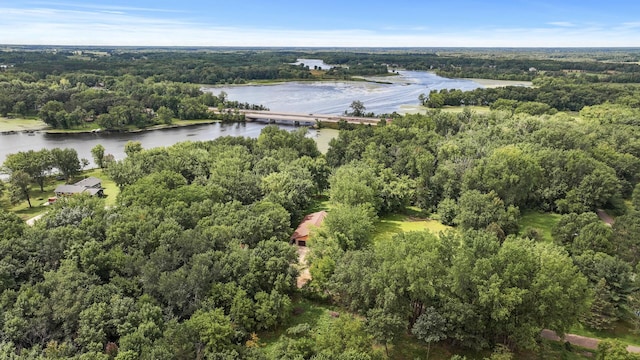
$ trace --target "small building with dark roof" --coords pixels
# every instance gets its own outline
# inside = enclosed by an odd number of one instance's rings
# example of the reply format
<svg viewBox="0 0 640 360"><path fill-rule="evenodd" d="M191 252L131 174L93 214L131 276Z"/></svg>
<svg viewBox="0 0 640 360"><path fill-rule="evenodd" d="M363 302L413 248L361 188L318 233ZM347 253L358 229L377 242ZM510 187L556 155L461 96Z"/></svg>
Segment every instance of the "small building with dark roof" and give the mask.
<svg viewBox="0 0 640 360"><path fill-rule="evenodd" d="M93 177L89 177L78 182L72 185L65 184L57 186L54 192L57 196L67 196L77 194L86 193L92 196L98 196L102 197L104 195L103 190L100 179Z"/></svg>
<svg viewBox="0 0 640 360"><path fill-rule="evenodd" d="M308 240L310 232L314 227L320 227L324 220L327 215L327 212L323 211L318 212L307 215L296 229L291 237L291 243L294 243L299 246L306 246L306 243Z"/></svg>
<svg viewBox="0 0 640 360"><path fill-rule="evenodd" d="M87 178L82 180L74 184L75 186L79 186L87 188L93 188L100 189L102 188L101 184L101 180L95 177L89 177Z"/></svg>

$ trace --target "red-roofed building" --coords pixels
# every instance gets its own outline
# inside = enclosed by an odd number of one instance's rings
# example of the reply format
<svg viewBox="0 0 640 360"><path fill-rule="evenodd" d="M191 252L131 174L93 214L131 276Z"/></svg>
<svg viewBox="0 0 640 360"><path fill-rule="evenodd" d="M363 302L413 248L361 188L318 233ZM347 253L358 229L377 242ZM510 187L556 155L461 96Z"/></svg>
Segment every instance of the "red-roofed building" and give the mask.
<svg viewBox="0 0 640 360"><path fill-rule="evenodd" d="M291 238L291 243L294 243L299 246L306 246L306 243L309 237L309 234L312 228L321 226L327 214L324 210L319 212L313 213L306 216L294 232Z"/></svg>

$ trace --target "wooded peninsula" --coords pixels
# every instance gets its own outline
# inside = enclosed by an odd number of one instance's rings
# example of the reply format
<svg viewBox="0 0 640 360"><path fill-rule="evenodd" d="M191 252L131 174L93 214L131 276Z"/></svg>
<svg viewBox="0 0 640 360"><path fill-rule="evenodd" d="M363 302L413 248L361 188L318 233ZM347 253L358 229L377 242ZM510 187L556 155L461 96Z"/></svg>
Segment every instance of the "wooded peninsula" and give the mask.
<svg viewBox="0 0 640 360"><path fill-rule="evenodd" d="M445 77L532 81L532 87L510 86L463 91L454 89L426 92L415 100L421 105L416 114L370 114L357 98L345 112L353 116L380 116L377 126L339 123L340 132L323 154L304 128L265 127L257 138L231 137L145 149L136 140L125 144L126 158L117 161L98 145L91 151L98 169L89 169L74 149L30 150L8 155L1 169L7 181L0 181L0 357L4 359L328 359L351 360L390 359L640 359L640 278L640 49L229 49L17 47L0 51L0 114L7 122L38 118L56 130L100 129L122 131L187 120L245 121L241 109L266 109L263 105L236 101L201 90L202 84L241 84L264 81L357 80L369 76L392 76L400 69L430 71ZM84 192L70 196L57 188L96 176L102 181L103 198ZM550 331L598 339L597 348L542 336ZM28 224L33 201L50 200L41 218ZM331 69L295 64L300 58L323 60ZM306 228L310 213L323 220Z"/></svg>

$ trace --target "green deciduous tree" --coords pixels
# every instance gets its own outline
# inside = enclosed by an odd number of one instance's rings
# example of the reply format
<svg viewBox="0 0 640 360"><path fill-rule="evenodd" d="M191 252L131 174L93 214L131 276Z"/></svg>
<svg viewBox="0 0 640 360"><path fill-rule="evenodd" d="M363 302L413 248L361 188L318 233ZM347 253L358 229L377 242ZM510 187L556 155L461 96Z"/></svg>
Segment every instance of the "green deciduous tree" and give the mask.
<svg viewBox="0 0 640 360"><path fill-rule="evenodd" d="M163 124L170 124L173 122L173 118L175 115L173 111L165 106L161 106L156 112L158 120Z"/></svg>
<svg viewBox="0 0 640 360"><path fill-rule="evenodd" d="M486 191L495 191L499 197L503 200L506 205L515 205L520 206L525 205L527 201L531 199L535 189L538 184L542 169L538 165L531 155L526 153L517 147L512 145L495 149L492 154L475 167L474 171L465 179L465 183L468 188Z"/></svg>
<svg viewBox="0 0 640 360"><path fill-rule="evenodd" d="M291 213L292 219L302 219L304 211L311 202L311 198L315 191L316 187L314 184L311 173L307 170L303 168L295 168L291 167L285 171L272 173L262 178L260 186L265 195L265 199L282 206Z"/></svg>
<svg viewBox="0 0 640 360"><path fill-rule="evenodd" d="M30 185L32 178L25 171L19 170L12 173L9 181L10 185L9 190L12 203L17 203L25 199L31 209L32 206L30 199L30 191L31 193Z"/></svg>
<svg viewBox="0 0 640 360"><path fill-rule="evenodd" d="M104 160L105 154L105 147L100 144L98 144L91 149L91 153L96 164L99 168L104 168L105 166Z"/></svg>
<svg viewBox="0 0 640 360"><path fill-rule="evenodd" d="M402 332L406 327L406 321L400 316L394 313L385 312L382 308L376 308L367 312L367 317L365 327L368 333L379 343L384 345L386 356L389 357L388 346L389 344L393 344L396 339L401 336Z"/></svg>
<svg viewBox="0 0 640 360"><path fill-rule="evenodd" d="M10 174L13 172L21 170L28 174L39 186L42 192L44 189L44 181L54 165L52 154L49 150L45 149L37 151L30 150L26 152L20 152L8 155L3 164L5 171Z"/></svg>
<svg viewBox="0 0 640 360"><path fill-rule="evenodd" d="M362 102L358 100L354 100L350 105L349 107L351 110L350 112L344 111L349 115L357 117L361 117L365 115L366 108Z"/></svg>
<svg viewBox="0 0 640 360"><path fill-rule="evenodd" d="M189 340L195 341L195 352L196 358L200 358L204 356L208 353L212 353L221 352L231 344L233 332L233 328L229 318L225 315L221 309L206 311L198 311L191 316L191 318L184 323L184 329L189 337Z"/></svg>
<svg viewBox="0 0 640 360"><path fill-rule="evenodd" d="M637 183L635 187L632 194L632 203L634 207L637 211L640 211L640 183Z"/></svg>
<svg viewBox="0 0 640 360"><path fill-rule="evenodd" d="M434 307L429 307L424 312L417 320L410 331L419 339L427 342L428 346L426 357L427 360L429 357L430 347L432 342L438 342L446 339L446 319L436 311Z"/></svg>
<svg viewBox="0 0 640 360"><path fill-rule="evenodd" d="M381 185L380 181L374 169L363 163L353 163L339 167L329 179L330 187L330 195L331 201L337 204L341 204L353 206L367 204L376 209L376 211L380 210L382 202L379 196Z"/></svg>
<svg viewBox="0 0 640 360"><path fill-rule="evenodd" d="M484 229L493 223L497 224L505 234L517 232L517 223L519 215L518 209L514 207L506 208L503 202L494 191L484 194L476 190L471 190L463 192L458 201L458 213L454 221L465 229Z"/></svg>
<svg viewBox="0 0 640 360"><path fill-rule="evenodd" d="M366 354L370 352L371 343L371 339L364 330L364 325L362 321L354 317L347 314L343 314L339 318L334 321L324 323L318 331L315 337L315 346L316 352L325 354L333 358L338 357L347 350L358 351Z"/></svg>
<svg viewBox="0 0 640 360"><path fill-rule="evenodd" d="M143 150L142 145L140 141L128 141L125 145L124 149L125 153L128 157L130 157L142 151Z"/></svg>
<svg viewBox="0 0 640 360"><path fill-rule="evenodd" d="M329 212L317 236L333 239L337 243L342 250L356 250L365 247L369 242L371 234L374 229L374 223L377 217L370 206L365 204L356 206L344 205L338 205Z"/></svg>
<svg viewBox="0 0 640 360"><path fill-rule="evenodd" d="M62 149L56 148L50 151L52 156L54 166L59 170L67 181L68 182L72 176L78 175L81 169L81 164L76 150L68 148Z"/></svg>

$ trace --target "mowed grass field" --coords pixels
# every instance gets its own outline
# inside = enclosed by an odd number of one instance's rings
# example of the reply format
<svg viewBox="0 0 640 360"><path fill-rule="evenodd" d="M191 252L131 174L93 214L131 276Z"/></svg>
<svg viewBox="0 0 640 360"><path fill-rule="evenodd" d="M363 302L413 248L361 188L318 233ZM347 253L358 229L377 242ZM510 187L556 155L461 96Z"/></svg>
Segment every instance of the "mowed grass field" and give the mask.
<svg viewBox="0 0 640 360"><path fill-rule="evenodd" d="M404 114L425 114L429 111L439 110L444 112L455 113L459 113L467 109L473 112L478 113L488 113L492 110L487 106L445 106L439 109L434 109L419 105L401 105L399 113Z"/></svg>
<svg viewBox="0 0 640 360"><path fill-rule="evenodd" d="M4 117L0 117L0 132L17 131L31 131L40 130L44 129L48 127L45 123L38 119L34 118L25 119L21 118L11 119Z"/></svg>
<svg viewBox="0 0 640 360"><path fill-rule="evenodd" d="M43 214L49 209L48 204L48 199L55 196L54 190L57 186L66 183L62 180L56 180L53 176L45 181L44 191L40 191L39 185L32 185L30 194L32 207L30 208L26 200L21 201L16 204L11 204L9 194L5 193L0 199L0 206L7 210L15 213L25 221L33 217ZM83 172L78 176L72 179L71 183L81 180L87 177L93 176L101 179L104 190L105 198L105 206L115 206L117 196L119 193L119 189L115 183L104 173L102 169L91 169Z"/></svg>
<svg viewBox="0 0 640 360"><path fill-rule="evenodd" d="M519 230L520 234L523 234L530 229L536 229L541 234L544 241L553 242L552 234L552 230L560 220L561 216L560 214L548 213L543 213L535 211L526 211L523 212L519 221Z"/></svg>
<svg viewBox="0 0 640 360"><path fill-rule="evenodd" d="M429 231L436 235L442 232L453 228L443 224L437 220L422 218L409 214L391 214L380 218L375 225L375 230L373 236L374 241L391 238L393 235L404 232L417 231Z"/></svg>

